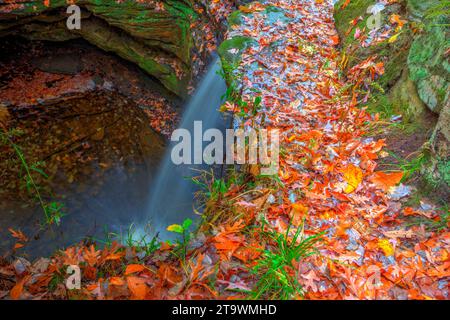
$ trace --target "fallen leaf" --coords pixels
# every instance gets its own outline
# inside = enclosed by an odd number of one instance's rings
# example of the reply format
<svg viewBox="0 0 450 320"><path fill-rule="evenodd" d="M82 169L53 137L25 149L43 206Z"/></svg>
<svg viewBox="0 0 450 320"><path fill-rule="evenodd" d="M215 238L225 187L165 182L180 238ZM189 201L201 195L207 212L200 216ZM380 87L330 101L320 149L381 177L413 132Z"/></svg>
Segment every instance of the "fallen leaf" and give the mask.
<svg viewBox="0 0 450 320"><path fill-rule="evenodd" d="M185 231L184 230L182 226L177 224L172 224L174 225L171 225L167 227L167 231L173 232L181 234Z"/></svg>
<svg viewBox="0 0 450 320"><path fill-rule="evenodd" d="M383 251L386 256L390 256L394 254L394 249L392 245L389 240L385 239L379 239L378 242L378 247Z"/></svg>
<svg viewBox="0 0 450 320"><path fill-rule="evenodd" d="M109 279L109 283L110 285L121 286L125 284L125 280L124 282L123 278L119 277L112 277Z"/></svg>
<svg viewBox="0 0 450 320"><path fill-rule="evenodd" d="M26 276L17 282L11 290L10 293L10 297L14 300L16 300L20 298L23 292L23 288L25 283L30 279L30 275L28 275Z"/></svg>
<svg viewBox="0 0 450 320"><path fill-rule="evenodd" d="M301 225L303 220L308 212L308 207L304 205L301 203L293 203L292 206L291 214L292 223L294 226L298 226Z"/></svg>
<svg viewBox="0 0 450 320"><path fill-rule="evenodd" d="M371 180L376 186L385 191L387 191L392 187L398 184L401 180L403 176L403 172L396 172L388 173L382 172L378 171L380 172L375 172L371 178Z"/></svg>
<svg viewBox="0 0 450 320"><path fill-rule="evenodd" d="M127 277L127 284L129 289L132 294L132 295L131 299L138 300L142 300L146 297L148 289L145 279L140 278L131 276L132 277Z"/></svg>
<svg viewBox="0 0 450 320"><path fill-rule="evenodd" d="M350 164L342 171L344 175L344 179L347 183L347 185L345 189L344 190L345 193L352 193L359 185L362 181L363 179L363 175L362 170L358 167L352 164Z"/></svg>
<svg viewBox="0 0 450 320"><path fill-rule="evenodd" d="M138 273L143 271L147 268L145 266L138 264L131 264L127 266L125 271L125 275L129 275L134 273Z"/></svg>

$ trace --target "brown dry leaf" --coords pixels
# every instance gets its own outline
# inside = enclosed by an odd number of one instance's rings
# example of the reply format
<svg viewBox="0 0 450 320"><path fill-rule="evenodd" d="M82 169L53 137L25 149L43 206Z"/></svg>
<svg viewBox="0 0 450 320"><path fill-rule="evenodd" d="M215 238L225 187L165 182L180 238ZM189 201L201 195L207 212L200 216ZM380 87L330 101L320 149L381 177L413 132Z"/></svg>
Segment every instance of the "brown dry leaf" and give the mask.
<svg viewBox="0 0 450 320"><path fill-rule="evenodd" d="M269 196L270 196L270 192L264 190L265 194L263 196L259 197L252 201L252 202L256 207L258 211L261 211L265 205Z"/></svg>
<svg viewBox="0 0 450 320"><path fill-rule="evenodd" d="M14 238L21 242L28 242L28 238L19 230L15 230L11 228L8 228L8 230Z"/></svg>
<svg viewBox="0 0 450 320"><path fill-rule="evenodd" d="M414 237L414 233L411 229L409 230L404 229L401 229L397 230L387 231L383 232L384 235L389 238L410 238Z"/></svg>
<svg viewBox="0 0 450 320"><path fill-rule="evenodd" d="M7 107L1 104L0 105L0 123L7 124L10 118L10 115L8 110Z"/></svg>
<svg viewBox="0 0 450 320"><path fill-rule="evenodd" d="M258 165L254 164L253 164L249 166L249 173L253 176L255 177L259 175L260 173L260 169Z"/></svg>

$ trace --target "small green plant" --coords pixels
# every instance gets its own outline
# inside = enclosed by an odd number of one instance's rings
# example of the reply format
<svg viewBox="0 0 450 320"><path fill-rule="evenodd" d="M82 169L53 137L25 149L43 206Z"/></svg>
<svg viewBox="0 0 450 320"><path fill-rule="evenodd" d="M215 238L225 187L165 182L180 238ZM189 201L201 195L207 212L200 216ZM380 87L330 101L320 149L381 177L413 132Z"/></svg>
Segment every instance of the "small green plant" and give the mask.
<svg viewBox="0 0 450 320"><path fill-rule="evenodd" d="M262 100L261 96L257 96L254 100L253 105L252 115L254 116L260 111L261 107Z"/></svg>
<svg viewBox="0 0 450 320"><path fill-rule="evenodd" d="M220 199L228 190L231 184L231 180L226 181L223 179L219 179L215 178L213 172L201 171L199 175L190 178L193 183L201 188L200 192L204 201L208 201L210 200L214 201Z"/></svg>
<svg viewBox="0 0 450 320"><path fill-rule="evenodd" d="M32 173L34 172L46 178L48 178L47 174L41 169L43 162L37 162L30 164L27 161L21 148L13 141L12 137L22 134L20 132L12 130L7 132L3 127L3 132L0 132L0 141L4 144L8 144L14 151L21 164L21 172L25 173L21 177L24 181L25 187L28 193L32 195L39 203L44 213L46 225L51 225L53 224L60 225L61 219L65 214L63 211L64 205L61 203L53 201L49 202L45 201L41 193L41 187L36 182Z"/></svg>
<svg viewBox="0 0 450 320"><path fill-rule="evenodd" d="M64 204L58 202L52 201L53 202L46 203L44 204L45 220L46 218L45 222L48 226L49 225L55 224L59 226L61 222L61 219L65 216L64 209Z"/></svg>
<svg viewBox="0 0 450 320"><path fill-rule="evenodd" d="M302 287L298 281L298 275L293 263L317 253L315 246L318 242L322 240L323 233L307 237L304 237L303 230L303 225L298 227L293 237L290 239L291 224L284 235L273 230L269 232L262 233L268 237L271 244L269 249L263 251L261 257L252 271L259 279L255 287L252 292L252 299L280 299L285 300L290 299L296 295L303 295L303 291Z"/></svg>
<svg viewBox="0 0 450 320"><path fill-rule="evenodd" d="M125 233L119 232L121 233L110 232L109 233L105 226L105 239L92 238L93 241L104 244L110 247L114 241L121 243L128 247L136 248L137 251L141 252L145 252L146 256L152 255L155 251L159 249L161 244L158 233L155 234L151 231L150 224L148 224L143 228L143 232L138 232L135 227L134 222L126 229Z"/></svg>
<svg viewBox="0 0 450 320"><path fill-rule="evenodd" d="M391 166L402 171L403 173L402 183L412 178L415 173L421 172L422 168L427 164L431 156L425 151L418 153L416 157L411 158L411 157L404 159L398 156L394 153L388 150L387 152L394 158L396 159L397 163L389 164Z"/></svg>
<svg viewBox="0 0 450 320"><path fill-rule="evenodd" d="M50 281L49 282L48 287L50 292L51 292L57 289L58 285L63 284L65 280L65 279L64 275L66 274L64 269L62 268L58 271L60 272L54 272Z"/></svg>
<svg viewBox="0 0 450 320"><path fill-rule="evenodd" d="M181 225L177 224L174 224L167 227L167 230L181 235L182 236L182 240L181 241L177 241L179 252L181 253L181 258L184 266L186 263L187 249L190 239L191 235L189 230L193 222L190 218L186 218ZM180 256L177 252L174 252L179 258Z"/></svg>
<svg viewBox="0 0 450 320"><path fill-rule="evenodd" d="M160 246L159 234L158 233L151 235L150 229L150 225L145 226L143 232L138 234L133 223L132 223L127 230L126 236L124 240L122 237L121 241L125 242L126 246L131 247L137 248L145 252L147 256L155 252Z"/></svg>
<svg viewBox="0 0 450 320"><path fill-rule="evenodd" d="M262 100L261 96L256 96L253 102L250 103L251 107L248 102L247 102L242 99L242 94L239 88L239 74L236 74L235 69L236 71L237 66L232 66L224 69L226 70L221 70L220 74L224 79L228 79L228 83L227 90L221 98L224 101L228 101L233 103L237 106L236 115L242 118L245 118L251 115L255 116L261 108L261 104ZM221 111L226 111L226 109L221 109Z"/></svg>

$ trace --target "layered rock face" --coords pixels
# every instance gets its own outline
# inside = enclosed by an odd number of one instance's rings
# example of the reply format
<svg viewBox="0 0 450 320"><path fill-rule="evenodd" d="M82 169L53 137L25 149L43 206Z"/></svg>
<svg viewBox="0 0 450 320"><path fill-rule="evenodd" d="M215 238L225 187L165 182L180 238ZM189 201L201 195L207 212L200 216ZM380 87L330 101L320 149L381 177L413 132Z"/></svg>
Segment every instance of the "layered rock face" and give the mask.
<svg viewBox="0 0 450 320"><path fill-rule="evenodd" d="M92 44L106 51L115 53L125 59L137 64L150 75L156 78L168 89L180 97L185 97L187 93L187 88L191 75L191 50L193 42L190 27L191 22L196 18L196 14L192 7L191 0L135 1L137 0L90 0L68 1L64 0L36 1L16 0L0 4L0 37L10 35L20 36L33 40L63 41L78 38L83 38ZM81 9L81 28L73 30L67 29L66 22L69 15L65 12L70 3L76 3Z"/></svg>

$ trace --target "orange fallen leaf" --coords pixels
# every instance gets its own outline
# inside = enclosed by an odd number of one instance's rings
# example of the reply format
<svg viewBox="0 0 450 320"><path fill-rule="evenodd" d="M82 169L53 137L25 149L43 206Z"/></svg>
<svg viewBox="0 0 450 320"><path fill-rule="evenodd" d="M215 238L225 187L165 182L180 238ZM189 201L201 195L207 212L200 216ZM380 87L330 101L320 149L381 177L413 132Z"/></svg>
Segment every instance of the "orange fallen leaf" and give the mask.
<svg viewBox="0 0 450 320"><path fill-rule="evenodd" d="M109 279L109 283L110 285L121 286L125 284L125 281L120 277L112 277Z"/></svg>
<svg viewBox="0 0 450 320"><path fill-rule="evenodd" d="M96 265L99 261L98 262L100 255L101 251L99 250L95 250L95 246L93 245L92 245L88 248L84 248L83 257L86 262L92 267Z"/></svg>
<svg viewBox="0 0 450 320"><path fill-rule="evenodd" d="M298 226L301 225L303 219L306 215L308 212L308 207L300 203L293 203L292 206L291 214L292 223L294 226Z"/></svg>
<svg viewBox="0 0 450 320"><path fill-rule="evenodd" d="M403 211L404 215L407 216L415 215L416 213L414 209L410 207L405 207Z"/></svg>
<svg viewBox="0 0 450 320"><path fill-rule="evenodd" d="M22 294L24 285L30 278L29 274L28 276L26 276L17 282L10 292L10 297L14 300L16 300L20 298Z"/></svg>
<svg viewBox="0 0 450 320"><path fill-rule="evenodd" d="M16 250L21 248L24 247L24 244L20 243L16 243L14 246L15 251Z"/></svg>
<svg viewBox="0 0 450 320"><path fill-rule="evenodd" d="M400 16L396 14L392 14L389 19L392 24L397 24L399 28L402 28L405 23L407 23L407 21L406 20L402 20Z"/></svg>
<svg viewBox="0 0 450 320"><path fill-rule="evenodd" d="M11 228L8 228L8 230L14 238L22 242L28 242L28 238L19 230L15 230Z"/></svg>
<svg viewBox="0 0 450 320"><path fill-rule="evenodd" d="M137 277L133 277L133 276L127 278L127 283L128 287L132 294L132 299L138 300L142 300L146 297L148 289L144 279Z"/></svg>
<svg viewBox="0 0 450 320"><path fill-rule="evenodd" d="M127 266L125 273L125 275L129 275L134 273L138 273L143 271L147 268L145 266L138 264L131 264Z"/></svg>
<svg viewBox="0 0 450 320"><path fill-rule="evenodd" d="M394 172L390 173L380 172L375 172L371 179L372 182L379 188L385 191L387 191L392 187L398 184L401 180L403 176L403 172Z"/></svg>
<svg viewBox="0 0 450 320"><path fill-rule="evenodd" d="M105 259L105 261L112 260L118 260L125 256L125 252L119 252L117 253L112 253L108 255Z"/></svg>
<svg viewBox="0 0 450 320"><path fill-rule="evenodd" d="M342 4L341 9L345 9L349 4L351 0L347 0Z"/></svg>
<svg viewBox="0 0 450 320"><path fill-rule="evenodd" d="M340 42L339 36L337 35L333 36L331 38L333 42L334 45L338 45Z"/></svg>

